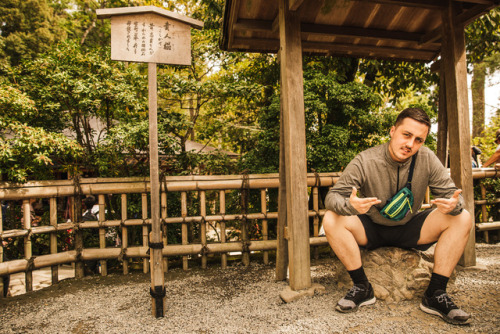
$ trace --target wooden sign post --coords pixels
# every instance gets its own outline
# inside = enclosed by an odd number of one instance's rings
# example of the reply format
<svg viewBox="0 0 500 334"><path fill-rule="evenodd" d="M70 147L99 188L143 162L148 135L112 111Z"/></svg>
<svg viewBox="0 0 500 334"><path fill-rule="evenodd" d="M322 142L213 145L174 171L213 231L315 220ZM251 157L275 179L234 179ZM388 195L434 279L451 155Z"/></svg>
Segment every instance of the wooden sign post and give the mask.
<svg viewBox="0 0 500 334"><path fill-rule="evenodd" d="M155 317L164 317L166 308L166 296L164 284L164 274L162 249L164 248L160 216L160 187L158 157L157 96L157 63L181 65L191 65L191 27L200 29L204 26L202 22L153 6L145 6L141 7L130 7L103 9L97 9L97 18L111 18L111 60L148 63L149 120L150 174L151 208L151 230L149 242L150 253L152 312Z"/></svg>

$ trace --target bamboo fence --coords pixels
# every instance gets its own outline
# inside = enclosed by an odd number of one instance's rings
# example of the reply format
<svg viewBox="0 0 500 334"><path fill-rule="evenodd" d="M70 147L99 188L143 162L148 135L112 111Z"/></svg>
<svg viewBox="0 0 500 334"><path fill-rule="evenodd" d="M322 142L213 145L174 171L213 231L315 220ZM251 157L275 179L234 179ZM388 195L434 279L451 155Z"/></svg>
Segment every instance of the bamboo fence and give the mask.
<svg viewBox="0 0 500 334"><path fill-rule="evenodd" d="M84 277L84 261L98 261L101 275L108 275L107 261L113 259L121 263L123 274L129 273L131 261L142 261L142 269L146 274L149 270L149 251L150 213L148 209L149 178L87 178L70 180L29 182L23 185L6 182L0 182L0 200L22 205L22 228L4 230L4 221L0 210L0 237L3 242L11 242L16 239L23 242L24 257L3 262L4 243L0 243L0 276L22 272L26 273L26 291L32 291L32 270L51 266L53 285L58 281L58 265L75 263L75 274L77 278ZM226 268L229 253L238 253L244 265L249 265L251 252L261 252L264 264L269 263L269 251L276 250L277 240L269 239L269 222L278 219L278 213L269 211L270 197L269 190L279 188L279 174L266 174L259 175L193 176L165 177L161 180L160 197L163 242L164 270L167 271L169 258L181 256L183 269L189 269L189 258L201 258L201 268L207 268L207 257L219 254L222 268ZM310 238L313 256L318 257L318 246L327 245L326 237L318 237L320 221L326 210L322 209L319 191L320 187L332 187L341 173L310 173L307 178L312 204L309 214L312 224L312 234ZM476 222L476 230L484 232L488 242L488 231L500 229L500 222L488 221L487 206L500 202L499 198L492 201L486 201L486 188L481 184L481 198L474 202L481 208L482 222ZM49 204L48 222L40 226L32 226L31 201L45 199ZM81 199L87 195L96 196L99 213L97 221L82 221ZM106 196L120 196L120 219L107 219ZM47 235L49 245L48 254L34 256L32 238L37 235ZM167 203L168 193L180 195L180 216L170 216ZM167 233L172 224L181 224L181 241L177 244L167 244ZM74 249L61 250L58 246L58 233L71 231ZM84 229L98 231L99 248L85 248ZM493 169L473 169L473 179L480 181L485 178L497 178L497 172ZM106 234L111 227L117 229L122 243L109 248L106 244ZM129 230L136 225L141 228L142 244L129 246ZM238 212L228 212L226 195L236 191L239 198ZM70 218L59 224L58 205L62 203L69 203ZM230 239L226 233L228 223L240 232L237 240ZM248 205L251 192L260 199L260 207L250 209ZM131 218L128 214L130 204L140 208L140 218ZM259 240L252 239L249 232L250 224L260 229ZM211 227L218 236L218 241L208 241L207 236L207 226ZM140 194L140 203L131 203L129 200L133 194ZM193 239L194 226L199 229L199 238ZM429 193L422 208L429 208ZM211 200L207 202L207 193L211 195Z"/></svg>

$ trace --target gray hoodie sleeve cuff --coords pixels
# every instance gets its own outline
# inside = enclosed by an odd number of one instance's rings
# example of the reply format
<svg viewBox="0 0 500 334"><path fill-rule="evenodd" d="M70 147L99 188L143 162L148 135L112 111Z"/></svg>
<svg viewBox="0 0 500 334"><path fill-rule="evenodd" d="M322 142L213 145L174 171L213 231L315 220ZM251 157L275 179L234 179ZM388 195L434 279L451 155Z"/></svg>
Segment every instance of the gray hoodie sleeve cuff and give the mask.
<svg viewBox="0 0 500 334"><path fill-rule="evenodd" d="M456 216L460 214L464 209L464 200L462 196L463 195L459 195L459 200L456 206L449 214L453 216Z"/></svg>

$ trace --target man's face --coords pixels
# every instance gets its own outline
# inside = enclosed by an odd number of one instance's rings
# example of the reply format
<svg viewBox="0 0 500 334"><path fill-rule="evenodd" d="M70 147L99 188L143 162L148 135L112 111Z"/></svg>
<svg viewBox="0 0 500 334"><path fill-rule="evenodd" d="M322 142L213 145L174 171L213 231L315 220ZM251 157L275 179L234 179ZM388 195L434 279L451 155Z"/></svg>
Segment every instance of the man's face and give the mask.
<svg viewBox="0 0 500 334"><path fill-rule="evenodd" d="M407 160L412 156L417 153L419 149L424 143L429 130L429 129L426 125L411 118L405 118L400 124L391 128L390 133L391 139L389 145L389 151L393 160L397 162L403 162Z"/></svg>

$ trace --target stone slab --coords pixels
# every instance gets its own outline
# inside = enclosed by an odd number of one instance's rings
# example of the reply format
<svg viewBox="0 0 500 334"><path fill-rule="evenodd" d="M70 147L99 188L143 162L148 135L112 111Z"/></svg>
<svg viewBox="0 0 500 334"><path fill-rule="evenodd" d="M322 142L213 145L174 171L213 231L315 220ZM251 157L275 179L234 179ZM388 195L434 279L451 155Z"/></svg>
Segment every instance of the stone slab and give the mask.
<svg viewBox="0 0 500 334"><path fill-rule="evenodd" d="M284 302L288 303L293 302L304 297L310 297L314 295L316 293L320 293L320 294L325 292L325 287L319 284L315 283L313 283L310 288L297 291L291 289L288 285L284 290L280 292L280 297Z"/></svg>

